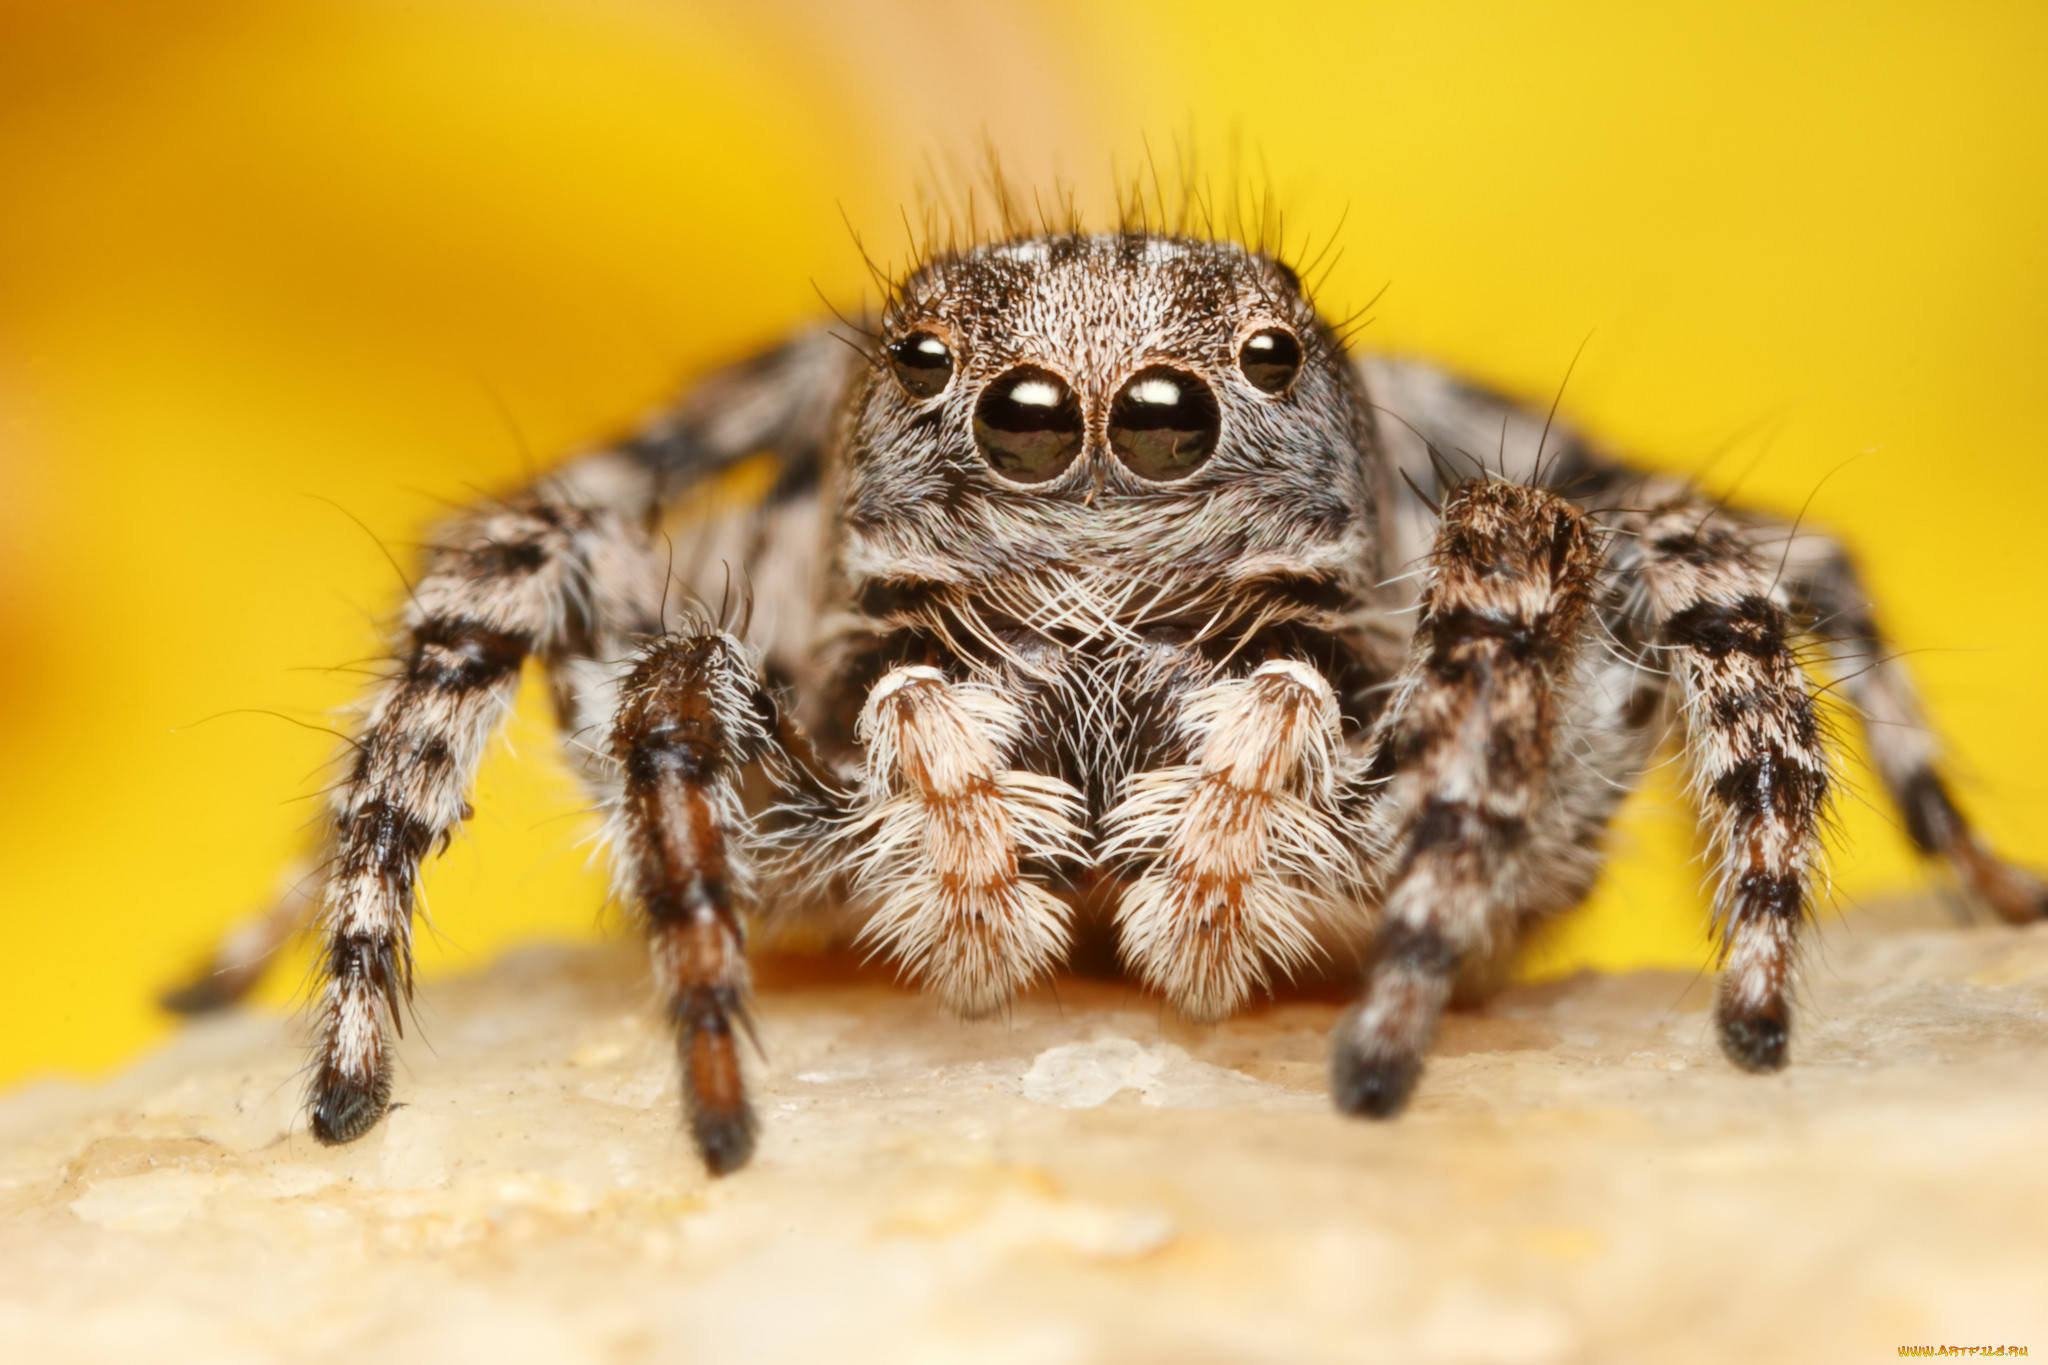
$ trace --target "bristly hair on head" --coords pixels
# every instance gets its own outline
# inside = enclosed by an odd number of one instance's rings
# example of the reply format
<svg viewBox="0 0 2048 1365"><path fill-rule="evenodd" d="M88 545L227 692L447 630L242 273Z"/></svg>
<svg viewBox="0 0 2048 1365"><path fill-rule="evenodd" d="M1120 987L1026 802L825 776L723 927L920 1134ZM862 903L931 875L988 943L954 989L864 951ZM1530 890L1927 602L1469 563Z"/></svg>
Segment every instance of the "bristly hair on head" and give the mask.
<svg viewBox="0 0 2048 1365"><path fill-rule="evenodd" d="M1044 187L1017 178L1005 164L999 148L986 135L972 159L928 157L915 185L915 201L898 207L905 253L902 264L876 255L850 217L845 223L885 313L909 281L935 263L972 252L1035 238L1086 235L1096 230L1122 235L1161 235L1179 239L1235 242L1288 268L1312 303L1328 283L1343 254L1338 242L1349 209L1317 243L1307 234L1291 243L1271 169L1261 152L1248 168L1239 137L1231 137L1219 179L1195 148L1195 135L1175 133L1164 161L1149 138L1141 136L1142 157L1135 168L1125 170L1112 155L1106 211L1091 215L1075 182L1056 171ZM1362 309L1342 324L1346 333L1360 324ZM874 317L865 299L855 317ZM1109 226L1091 230L1091 217Z"/></svg>

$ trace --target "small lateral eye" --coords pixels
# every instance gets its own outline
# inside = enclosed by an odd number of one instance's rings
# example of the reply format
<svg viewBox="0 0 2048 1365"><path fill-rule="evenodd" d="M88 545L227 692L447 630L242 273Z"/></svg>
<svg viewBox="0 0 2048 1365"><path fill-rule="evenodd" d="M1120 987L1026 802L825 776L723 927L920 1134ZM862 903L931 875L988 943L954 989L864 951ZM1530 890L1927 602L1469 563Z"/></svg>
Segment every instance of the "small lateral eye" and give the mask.
<svg viewBox="0 0 2048 1365"><path fill-rule="evenodd" d="M1240 366L1248 381L1267 394L1278 394L1290 387L1302 364L1302 349L1298 340L1286 330L1274 328L1259 331L1246 340L1240 351Z"/></svg>
<svg viewBox="0 0 2048 1365"><path fill-rule="evenodd" d="M1118 393L1110 409L1109 442L1117 457L1135 473L1148 480L1169 481L1184 477L1205 462L1216 446L1220 431L1219 407L1207 385L1190 373L1158 365L1135 374Z"/></svg>
<svg viewBox="0 0 2048 1365"><path fill-rule="evenodd" d="M911 333L886 347L891 366L898 383L911 395L920 400L935 397L947 387L954 369L952 354L944 342L929 332L918 331Z"/></svg>
<svg viewBox="0 0 2048 1365"><path fill-rule="evenodd" d="M1078 400L1068 384L1054 373L1032 366L1021 366L1004 373L991 383L978 403L974 423L975 441L991 466L1007 478L1024 484L1048 481L1067 469L1083 444L1083 420Z"/></svg>

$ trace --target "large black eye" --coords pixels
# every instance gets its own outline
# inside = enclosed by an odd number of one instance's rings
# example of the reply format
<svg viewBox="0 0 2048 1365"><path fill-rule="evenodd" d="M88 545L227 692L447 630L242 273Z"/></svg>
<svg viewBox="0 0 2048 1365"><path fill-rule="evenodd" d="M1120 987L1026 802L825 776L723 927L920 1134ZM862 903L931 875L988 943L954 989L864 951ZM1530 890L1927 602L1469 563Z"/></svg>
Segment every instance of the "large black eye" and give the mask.
<svg viewBox="0 0 2048 1365"><path fill-rule="evenodd" d="M1184 477L1209 457L1216 445L1220 429L1219 405L1206 385L1189 373L1165 367L1151 367L1136 374L1119 392L1110 410L1109 441L1114 452L1132 471L1149 480L1172 480Z"/></svg>
<svg viewBox="0 0 2048 1365"><path fill-rule="evenodd" d="M1247 379L1256 387L1267 393L1277 394L1285 390L1293 381L1302 364L1302 349L1297 339L1286 330L1268 329L1256 333L1246 340L1240 352L1240 365Z"/></svg>
<svg viewBox="0 0 2048 1365"><path fill-rule="evenodd" d="M930 399L944 390L953 372L953 360L950 350L939 338L928 332L914 332L887 347L893 372L904 389L918 399Z"/></svg>
<svg viewBox="0 0 2048 1365"><path fill-rule="evenodd" d="M977 407L974 424L975 440L993 468L1014 481L1036 483L1051 479L1069 467L1083 443L1083 421L1078 401L1066 381L1046 370L1024 365L999 376L986 390Z"/></svg>

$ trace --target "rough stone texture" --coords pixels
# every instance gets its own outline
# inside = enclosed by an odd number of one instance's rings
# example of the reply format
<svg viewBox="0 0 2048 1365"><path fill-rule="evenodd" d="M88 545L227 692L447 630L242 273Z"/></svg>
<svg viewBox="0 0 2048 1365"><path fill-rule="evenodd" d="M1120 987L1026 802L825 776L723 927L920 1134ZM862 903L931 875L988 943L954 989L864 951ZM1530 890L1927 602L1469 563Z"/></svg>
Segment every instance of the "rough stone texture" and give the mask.
<svg viewBox="0 0 2048 1365"><path fill-rule="evenodd" d="M1214 1030L1183 1026L1122 985L1066 980L996 1024L960 1025L874 974L816 961L763 964L757 1085L767 1134L752 1168L710 1183L680 1139L672 1061L633 948L534 951L424 992L390 1120L351 1149L323 1150L302 1132L294 1025L254 1014L208 1023L101 1088L37 1087L0 1102L0 1357L7 1360L756 1361L1850 1361L1892 1357L1905 1344L2048 1345L2048 928L1957 927L1923 905L1870 912L1830 928L1812 960L1793 1069L1764 1079L1735 1074L1714 1050L1704 980L1657 972L1514 989L1486 1010L1450 1019L1411 1113L1391 1126L1339 1120L1323 1099L1324 1041L1338 998L1294 998Z"/></svg>

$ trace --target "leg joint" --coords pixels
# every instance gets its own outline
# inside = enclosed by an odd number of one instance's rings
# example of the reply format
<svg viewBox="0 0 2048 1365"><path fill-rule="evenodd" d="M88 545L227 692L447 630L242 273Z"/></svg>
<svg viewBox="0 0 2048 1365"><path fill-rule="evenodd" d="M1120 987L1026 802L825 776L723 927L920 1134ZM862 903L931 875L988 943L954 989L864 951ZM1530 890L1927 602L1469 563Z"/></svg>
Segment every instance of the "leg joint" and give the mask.
<svg viewBox="0 0 2048 1365"><path fill-rule="evenodd" d="M1408 975L1448 979L1456 970L1463 956L1437 927L1411 924L1400 920L1390 920L1381 925L1374 942L1375 971L1394 970Z"/></svg>
<svg viewBox="0 0 2048 1365"><path fill-rule="evenodd" d="M1804 830L1817 820L1826 801L1828 782L1825 770L1795 760L1779 752L1771 751L1741 760L1711 782L1715 798L1739 819L1752 820L1765 817Z"/></svg>
<svg viewBox="0 0 2048 1365"><path fill-rule="evenodd" d="M442 692L470 692L493 686L517 671L532 647L532 640L525 634L494 629L479 622L453 618L434 617L413 628L413 651L407 665L406 680L417 687Z"/></svg>
<svg viewBox="0 0 2048 1365"><path fill-rule="evenodd" d="M1749 594L1732 603L1706 601L1695 603L1673 614L1664 624L1663 637L1665 644L1690 649L1716 660L1736 654L1759 660L1770 660L1786 652L1786 620L1781 608L1760 594Z"/></svg>

